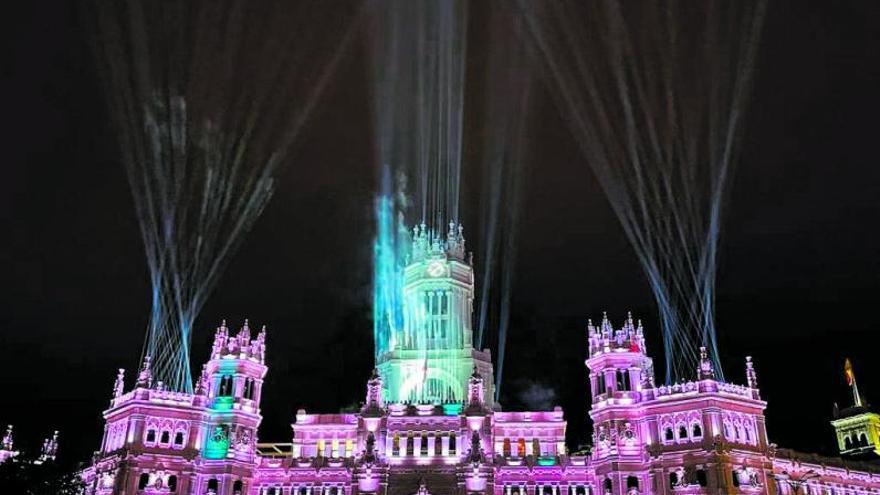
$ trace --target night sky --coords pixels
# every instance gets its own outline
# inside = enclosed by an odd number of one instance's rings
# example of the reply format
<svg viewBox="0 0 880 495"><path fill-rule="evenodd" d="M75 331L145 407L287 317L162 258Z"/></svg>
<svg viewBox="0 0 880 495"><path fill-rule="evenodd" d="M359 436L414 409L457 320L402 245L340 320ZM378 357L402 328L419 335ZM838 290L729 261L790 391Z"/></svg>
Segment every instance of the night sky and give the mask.
<svg viewBox="0 0 880 495"><path fill-rule="evenodd" d="M739 165L728 198L721 245L717 317L722 358L728 379L744 383L743 356L754 355L772 442L806 451L833 452L832 405L851 401L843 376L843 358L851 357L864 397L880 405L880 374L876 338L880 300L880 171L877 148L880 108L880 5L872 1L830 2L818 6L802 1L771 2L759 57L754 96ZM101 410L107 406L117 368L127 368L130 387L139 357L148 316L149 296L146 266L128 186L87 44L81 14L72 3L22 2L4 12L2 80L2 248L3 293L0 297L0 424L14 423L19 444L31 449L58 428L64 462L84 461L100 444ZM333 412L360 402L372 363L371 280L372 203L376 172L369 72L364 41L353 44L295 148L275 196L227 270L200 316L193 342L194 370L206 358L213 330L224 317L236 328L244 318L269 327L269 373L264 391L261 441L289 441L294 410ZM650 353L661 356L653 300L633 252L544 85L538 84L530 109L510 332L502 404L509 409L527 407L542 390L567 411L570 448L588 440L585 321L606 311L618 324L629 310L646 322ZM462 218L471 248L480 253L478 166L483 129L478 109L486 93L484 6L471 12Z"/></svg>

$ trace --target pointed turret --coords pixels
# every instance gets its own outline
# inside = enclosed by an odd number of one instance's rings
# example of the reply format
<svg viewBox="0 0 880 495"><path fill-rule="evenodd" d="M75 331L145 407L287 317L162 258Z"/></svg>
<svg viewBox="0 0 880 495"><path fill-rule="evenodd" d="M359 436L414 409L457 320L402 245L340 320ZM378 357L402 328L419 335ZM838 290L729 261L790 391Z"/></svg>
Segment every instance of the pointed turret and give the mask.
<svg viewBox="0 0 880 495"><path fill-rule="evenodd" d="M5 433L0 444L0 465L7 460L17 456L18 452L14 450L13 431L13 425L8 425Z"/></svg>
<svg viewBox="0 0 880 495"><path fill-rule="evenodd" d="M57 430L53 432L52 437L44 440L39 458L34 463L39 464L55 460L57 454L58 444L58 436L59 432Z"/></svg>
<svg viewBox="0 0 880 495"><path fill-rule="evenodd" d="M8 425L4 436L2 440L2 448L8 451L12 451L14 445L13 438L13 425Z"/></svg>

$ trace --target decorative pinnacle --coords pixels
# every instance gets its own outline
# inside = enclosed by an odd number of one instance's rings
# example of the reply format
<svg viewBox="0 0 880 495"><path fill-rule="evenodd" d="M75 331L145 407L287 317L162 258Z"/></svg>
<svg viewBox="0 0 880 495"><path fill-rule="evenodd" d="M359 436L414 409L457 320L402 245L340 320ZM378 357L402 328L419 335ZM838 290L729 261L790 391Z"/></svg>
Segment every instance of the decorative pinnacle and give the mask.
<svg viewBox="0 0 880 495"><path fill-rule="evenodd" d="M747 383L750 388L755 389L758 387L757 375L753 365L752 358L751 356L746 356L746 371Z"/></svg>
<svg viewBox="0 0 880 495"><path fill-rule="evenodd" d="M118 398L123 394L124 390L124 377L125 371L123 368L119 368L116 380L114 384L113 397Z"/></svg>
<svg viewBox="0 0 880 495"><path fill-rule="evenodd" d="M708 353L706 347L702 346L700 349L700 363L698 369L698 373L699 379L714 379L715 377L714 369L708 357Z"/></svg>
<svg viewBox="0 0 880 495"><path fill-rule="evenodd" d="M6 432L2 440L2 447L4 450L11 451L13 448L13 425L9 424L7 428Z"/></svg>

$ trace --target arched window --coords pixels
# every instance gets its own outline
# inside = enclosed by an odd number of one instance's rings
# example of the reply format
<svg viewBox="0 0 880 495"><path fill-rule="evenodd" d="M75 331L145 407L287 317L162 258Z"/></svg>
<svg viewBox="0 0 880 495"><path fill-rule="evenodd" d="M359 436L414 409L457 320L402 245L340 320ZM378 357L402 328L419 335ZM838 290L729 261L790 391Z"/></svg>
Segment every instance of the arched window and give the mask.
<svg viewBox="0 0 880 495"><path fill-rule="evenodd" d="M674 488L678 485L678 481L679 483L677 472L673 471L669 473L669 484L670 488Z"/></svg>
<svg viewBox="0 0 880 495"><path fill-rule="evenodd" d="M406 445L406 455L410 456L414 455L414 437L412 432L408 432L407 434Z"/></svg>
<svg viewBox="0 0 880 495"><path fill-rule="evenodd" d="M667 426L665 430L664 437L666 441L673 441L674 439L674 434L673 430L671 426Z"/></svg>
<svg viewBox="0 0 880 495"><path fill-rule="evenodd" d="M535 438L532 441L532 454L537 457L541 455L541 450L540 443L539 439Z"/></svg>
<svg viewBox="0 0 880 495"><path fill-rule="evenodd" d="M846 436L844 439L844 446L845 450L848 450L853 448L853 443L850 437Z"/></svg>
<svg viewBox="0 0 880 495"><path fill-rule="evenodd" d="M746 443L751 443L753 442L752 435L752 428L750 424L746 424L744 427L744 436Z"/></svg>
<svg viewBox="0 0 880 495"><path fill-rule="evenodd" d="M139 478L138 487L139 490L143 490L147 488L149 481L149 475L146 473L142 473Z"/></svg>
<svg viewBox="0 0 880 495"><path fill-rule="evenodd" d="M509 438L505 438L503 441L503 446L502 448L503 456L508 457L512 456L511 455L511 442Z"/></svg>
<svg viewBox="0 0 880 495"><path fill-rule="evenodd" d="M151 443L155 443L156 439L156 432L155 430L151 428L152 429L148 429L146 435L145 442L149 444Z"/></svg>
<svg viewBox="0 0 880 495"><path fill-rule="evenodd" d="M184 442L184 434L182 431L178 431L175 433L174 444L177 446L182 446Z"/></svg>
<svg viewBox="0 0 880 495"><path fill-rule="evenodd" d="M740 485L740 473L737 469L732 469L732 478L733 486L735 487L739 487Z"/></svg>
<svg viewBox="0 0 880 495"><path fill-rule="evenodd" d="M176 475L172 475L170 476L169 476L167 484L168 488L171 493L175 493L177 490L177 479Z"/></svg>
<svg viewBox="0 0 880 495"><path fill-rule="evenodd" d="M606 386L604 373L600 372L597 376L597 382L596 380L597 386L596 395L602 394L606 392Z"/></svg>
<svg viewBox="0 0 880 495"><path fill-rule="evenodd" d="M232 384L233 380L231 375L224 375L220 381L218 393L218 397L227 397L232 395Z"/></svg>
<svg viewBox="0 0 880 495"><path fill-rule="evenodd" d="M616 370L617 380L617 389L620 391L629 391L629 378L627 370Z"/></svg>
<svg viewBox="0 0 880 495"><path fill-rule="evenodd" d="M635 476L628 476L627 479L627 490L636 489L636 491L639 487L639 481L637 477Z"/></svg>
<svg viewBox="0 0 880 495"><path fill-rule="evenodd" d="M526 446L525 439L523 438L519 438L517 442L517 457L521 457L525 456L526 450Z"/></svg>
<svg viewBox="0 0 880 495"><path fill-rule="evenodd" d="M392 439L392 455L395 456L400 454L400 437L399 432L394 432Z"/></svg>
<svg viewBox="0 0 880 495"><path fill-rule="evenodd" d="M345 449L344 456L347 458L351 457L353 452L353 440L349 438L345 440Z"/></svg>
<svg viewBox="0 0 880 495"><path fill-rule="evenodd" d="M233 484L233 495L243 495L243 482L240 480L236 480Z"/></svg>
<svg viewBox="0 0 880 495"><path fill-rule="evenodd" d="M678 429L678 434L679 440L684 440L688 438L687 428L683 425L680 425Z"/></svg>
<svg viewBox="0 0 880 495"><path fill-rule="evenodd" d="M428 434L420 434L419 437L421 439L420 448L420 455L423 456L427 456L428 454Z"/></svg>
<svg viewBox="0 0 880 495"><path fill-rule="evenodd" d="M438 431L434 435L435 440L434 443L434 455L438 456L442 455L442 433Z"/></svg>
<svg viewBox="0 0 880 495"><path fill-rule="evenodd" d="M455 432L451 432L449 438L449 454L451 455L455 455L456 453L457 448L456 441L456 434Z"/></svg>
<svg viewBox="0 0 880 495"><path fill-rule="evenodd" d="M863 447L868 446L869 444L867 437L865 433L861 433L859 437L859 445Z"/></svg>
<svg viewBox="0 0 880 495"><path fill-rule="evenodd" d="M163 430L160 437L160 444L168 444L170 441L170 432L167 430Z"/></svg>
<svg viewBox="0 0 880 495"><path fill-rule="evenodd" d="M692 427L692 435L694 438L698 438L702 437L702 430L700 424L696 423L694 423Z"/></svg>
<svg viewBox="0 0 880 495"><path fill-rule="evenodd" d="M700 469L696 470L696 477L698 484L702 487L706 487L707 485L707 474L705 470L703 469Z"/></svg>
<svg viewBox="0 0 880 495"><path fill-rule="evenodd" d="M219 488L219 483L217 479L210 479L207 484L207 487L208 493L216 494Z"/></svg>
<svg viewBox="0 0 880 495"><path fill-rule="evenodd" d="M603 483L603 488L604 493L608 494L612 492L612 483L611 479L607 478L606 478Z"/></svg>

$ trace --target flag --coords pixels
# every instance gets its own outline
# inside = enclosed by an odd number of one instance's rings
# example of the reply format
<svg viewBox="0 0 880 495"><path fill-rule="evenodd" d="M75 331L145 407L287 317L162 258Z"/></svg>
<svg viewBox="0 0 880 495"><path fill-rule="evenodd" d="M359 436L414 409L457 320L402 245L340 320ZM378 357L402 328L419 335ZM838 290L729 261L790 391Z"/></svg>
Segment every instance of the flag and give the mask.
<svg viewBox="0 0 880 495"><path fill-rule="evenodd" d="M638 343L635 338L631 339L630 347L630 351L636 353L640 352L640 349Z"/></svg>
<svg viewBox="0 0 880 495"><path fill-rule="evenodd" d="M845 366L844 370L848 386L853 386L854 382L855 382L855 378L852 366L850 360L847 358L845 361Z"/></svg>

